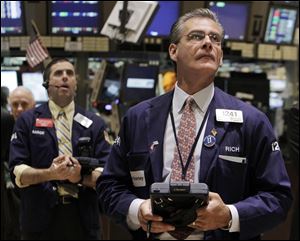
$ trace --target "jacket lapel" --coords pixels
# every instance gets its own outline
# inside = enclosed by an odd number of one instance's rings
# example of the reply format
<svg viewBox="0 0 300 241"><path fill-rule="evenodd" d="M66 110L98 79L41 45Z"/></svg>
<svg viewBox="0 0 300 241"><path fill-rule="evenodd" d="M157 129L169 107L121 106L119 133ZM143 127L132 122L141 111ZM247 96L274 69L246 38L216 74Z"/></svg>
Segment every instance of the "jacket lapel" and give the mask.
<svg viewBox="0 0 300 241"><path fill-rule="evenodd" d="M223 140L227 130L229 124L226 122L216 122L216 114L215 109L225 108L224 104L224 100L221 100L219 91L215 87L215 92L211 110L207 124L205 132L204 138L209 135L213 135L215 129L216 144L212 147L208 147L203 144L201 153L200 162L200 172L199 181L208 183L208 179L211 174L211 170L218 158L219 152L219 148L220 144Z"/></svg>
<svg viewBox="0 0 300 241"><path fill-rule="evenodd" d="M148 145L150 156L153 177L155 182L162 182L163 158L163 150L164 136L167 120L172 99L173 95L173 91L163 96L155 99L150 102L151 107L147 109L146 116L146 120L148 141Z"/></svg>
<svg viewBox="0 0 300 241"><path fill-rule="evenodd" d="M72 129L72 142L73 152L74 152L74 147L77 146L79 138L80 138L80 134L81 132L77 130L82 130L80 129L84 128L81 124L74 120L74 118L76 115L76 114L80 112L77 106L75 104L75 110L73 118ZM78 153L74 153L72 154L74 155Z"/></svg>

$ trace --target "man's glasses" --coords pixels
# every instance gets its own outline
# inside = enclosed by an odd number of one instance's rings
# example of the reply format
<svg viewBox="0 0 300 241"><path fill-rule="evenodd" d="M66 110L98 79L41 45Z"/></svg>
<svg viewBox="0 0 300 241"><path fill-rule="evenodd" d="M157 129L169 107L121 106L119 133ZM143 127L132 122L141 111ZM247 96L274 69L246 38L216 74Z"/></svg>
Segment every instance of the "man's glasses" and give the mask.
<svg viewBox="0 0 300 241"><path fill-rule="evenodd" d="M193 32L187 35L186 34L188 41L197 42L201 42L208 34L210 41L214 44L218 45L222 42L222 38L219 34L215 33L211 33L207 34L205 32L201 31L196 31L198 32Z"/></svg>

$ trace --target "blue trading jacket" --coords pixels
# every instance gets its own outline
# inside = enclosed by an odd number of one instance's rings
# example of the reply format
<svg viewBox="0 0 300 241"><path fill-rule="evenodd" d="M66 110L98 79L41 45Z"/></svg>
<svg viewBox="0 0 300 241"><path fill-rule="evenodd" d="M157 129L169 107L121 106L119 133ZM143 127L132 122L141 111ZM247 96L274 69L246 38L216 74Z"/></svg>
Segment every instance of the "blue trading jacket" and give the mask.
<svg viewBox="0 0 300 241"><path fill-rule="evenodd" d="M285 218L292 201L290 183L282 156L271 125L266 116L255 108L225 93L216 87L212 106L204 136L209 136L214 128L217 132L215 145L211 147L203 145L200 160L199 182L206 182L211 192L217 192L226 204L234 204L239 213L240 233L232 233L222 230L217 230L205 232L204 239L246 239L257 238L260 234L282 222ZM149 199L150 185L154 182L162 182L164 133L171 104L173 92L143 102L130 109L123 120L120 134L112 148L111 154L105 167L104 172L98 180L97 189L99 196L99 203L104 205L103 209L118 221L126 224L126 217L130 204L136 198ZM243 114L243 123L221 122L216 120L215 109L226 109L241 110ZM129 172L133 171L143 171L146 185L136 187ZM141 229L132 232L133 237L137 239L145 238L145 232ZM159 144L151 148L154 141Z"/></svg>
<svg viewBox="0 0 300 241"><path fill-rule="evenodd" d="M40 106L34 109L23 113L18 119L15 125L10 146L10 159L9 164L12 172L16 165L25 164L35 168L48 168L51 164L53 159L58 156L58 144L56 134L55 127L36 127L36 118L51 119L51 114L47 103ZM21 224L22 230L29 232L38 232L44 230L48 225L52 217L52 208L57 204L57 195L54 182L45 182L40 184L34 185L24 188L20 188L21 202ZM73 119L72 136L73 157L78 155L78 139L81 137L90 137L92 145L92 153L93 157L98 159L100 163L105 164L110 150L110 145L105 141L104 136L105 124L101 118L94 114L86 111L75 104L75 117L78 112L94 122L88 128ZM99 216L98 207L95 190L87 187L81 187L79 193L80 217L84 226L88 230L99 228Z"/></svg>

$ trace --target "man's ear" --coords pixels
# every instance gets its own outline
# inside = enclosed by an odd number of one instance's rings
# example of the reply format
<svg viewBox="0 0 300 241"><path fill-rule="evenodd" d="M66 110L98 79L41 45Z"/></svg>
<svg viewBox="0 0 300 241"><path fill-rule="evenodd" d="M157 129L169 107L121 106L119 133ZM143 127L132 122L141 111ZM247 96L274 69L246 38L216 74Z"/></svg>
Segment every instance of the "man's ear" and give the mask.
<svg viewBox="0 0 300 241"><path fill-rule="evenodd" d="M171 43L169 47L169 53L171 60L175 61L176 63L177 61L177 45L173 43Z"/></svg>
<svg viewBox="0 0 300 241"><path fill-rule="evenodd" d="M76 79L75 82L76 80L75 88L74 89L76 93L77 89L77 88L79 80L79 75L76 75Z"/></svg>
<svg viewBox="0 0 300 241"><path fill-rule="evenodd" d="M223 51L221 51L221 54L219 63L219 67L221 67L223 64Z"/></svg>

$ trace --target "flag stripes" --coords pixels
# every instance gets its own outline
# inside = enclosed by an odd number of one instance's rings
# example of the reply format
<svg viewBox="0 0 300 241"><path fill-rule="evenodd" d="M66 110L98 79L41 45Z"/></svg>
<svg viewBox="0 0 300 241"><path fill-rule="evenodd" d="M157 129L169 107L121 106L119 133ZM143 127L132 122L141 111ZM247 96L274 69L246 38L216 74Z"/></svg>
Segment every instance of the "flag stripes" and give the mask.
<svg viewBox="0 0 300 241"><path fill-rule="evenodd" d="M37 38L30 43L29 44L27 48L26 58L29 65L33 68L44 60L49 56L48 52L42 45L39 38Z"/></svg>

